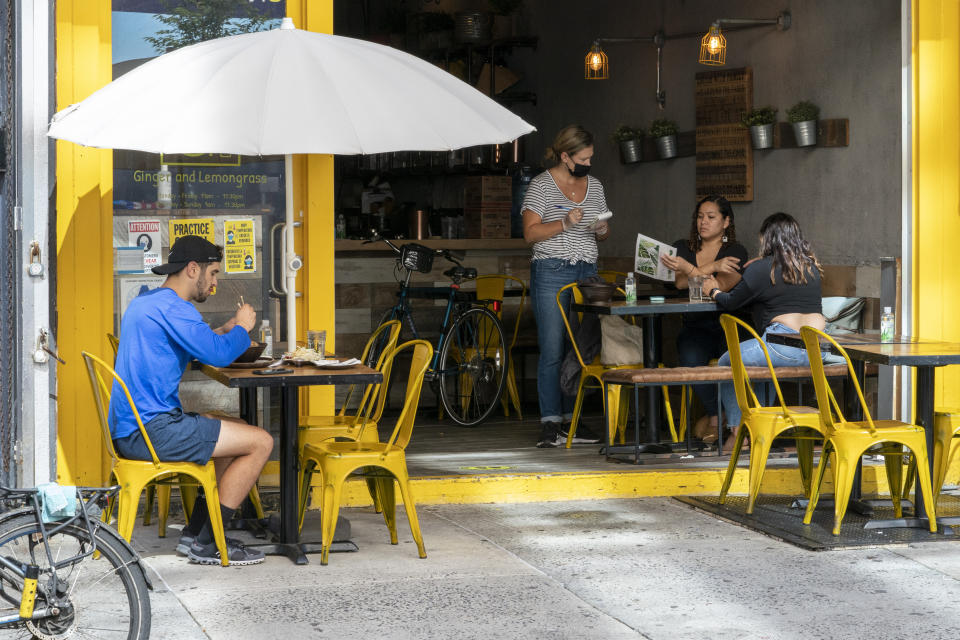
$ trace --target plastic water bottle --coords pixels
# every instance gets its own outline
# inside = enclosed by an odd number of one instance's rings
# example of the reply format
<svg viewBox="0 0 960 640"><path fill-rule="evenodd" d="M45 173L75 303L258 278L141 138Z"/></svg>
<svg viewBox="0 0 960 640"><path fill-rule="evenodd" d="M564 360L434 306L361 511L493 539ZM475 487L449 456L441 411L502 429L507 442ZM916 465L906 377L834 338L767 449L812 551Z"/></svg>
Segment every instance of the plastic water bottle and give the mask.
<svg viewBox="0 0 960 640"><path fill-rule="evenodd" d="M346 239L346 221L345 217L343 213L337 215L335 230L335 239Z"/></svg>
<svg viewBox="0 0 960 640"><path fill-rule="evenodd" d="M260 330L260 342L266 345L262 353L262 357L273 357L273 335L269 320L265 319L262 322Z"/></svg>
<svg viewBox="0 0 960 640"><path fill-rule="evenodd" d="M163 164L158 174L157 187L157 209L170 209L172 206L172 176L167 164Z"/></svg>
<svg viewBox="0 0 960 640"><path fill-rule="evenodd" d="M628 272L625 281L625 286L624 286L626 301L627 304L636 304L636 284L633 272Z"/></svg>
<svg viewBox="0 0 960 640"><path fill-rule="evenodd" d="M883 307L883 312L880 321L880 326L881 342L888 343L893 341L895 332L895 317L891 307Z"/></svg>

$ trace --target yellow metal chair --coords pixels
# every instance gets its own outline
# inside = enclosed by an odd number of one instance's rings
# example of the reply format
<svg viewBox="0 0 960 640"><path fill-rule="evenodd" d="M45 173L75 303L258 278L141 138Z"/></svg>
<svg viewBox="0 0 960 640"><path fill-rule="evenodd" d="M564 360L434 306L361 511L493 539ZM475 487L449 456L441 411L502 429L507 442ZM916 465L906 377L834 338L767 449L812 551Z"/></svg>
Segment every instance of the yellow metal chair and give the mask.
<svg viewBox="0 0 960 640"><path fill-rule="evenodd" d="M578 346L561 299L565 291L570 291L574 303L580 304L584 301L582 295L576 283L571 283L561 288L556 295L556 301L574 351L581 367L576 398L571 423L567 437L566 448L570 448L579 422L586 388L597 388L603 390L602 375L604 371L615 369L626 369L637 368L643 365L638 363L612 366L605 366L600 364L599 355L589 364L585 362ZM625 430L626 412L626 404L615 403L612 415L618 416L617 422L618 426L622 423ZM597 386L587 386L591 379L596 381ZM578 318L582 320L582 313L578 313Z"/></svg>
<svg viewBox="0 0 960 640"><path fill-rule="evenodd" d="M505 417L509 415L509 404L512 403L518 417L522 420L522 411L520 397L516 377L513 349L517 341L527 294L527 287L522 279L507 275L497 274L481 275L476 278L476 295L479 300L504 300L504 292L507 281L511 281L517 284L521 292L512 334L508 344L508 364L505 394L501 399ZM503 305L495 312L498 318L502 320Z"/></svg>
<svg viewBox="0 0 960 640"><path fill-rule="evenodd" d="M924 432L922 427L894 420L873 420L848 355L828 334L814 328L804 326L800 332L810 360L821 419L824 425L826 438L803 522L809 525L818 499L821 483L831 456L836 453L833 469L835 512L833 534L838 535L849 500L858 461L865 452L878 444L885 445L880 451L884 456L896 517L901 517L900 488L901 484L903 447L910 449L917 461L918 474L931 532L936 532L937 526ZM853 387L861 404L865 420L852 422L845 419L825 377L821 354L820 339L828 340L845 359Z"/></svg>
<svg viewBox="0 0 960 640"><path fill-rule="evenodd" d="M309 444L316 444L335 439L358 441L379 442L378 427L389 393L389 385L393 359L386 356L395 349L401 327L400 320L392 320L384 323L376 329L367 342L360 360L383 374L383 383L365 385L354 414L348 413L351 396L359 385L351 385L337 415L333 416L301 416L298 432L298 454L301 461L299 515L299 526L302 527L310 490L312 478L303 463L304 447ZM381 509L372 479L368 484L378 513Z"/></svg>
<svg viewBox="0 0 960 640"><path fill-rule="evenodd" d="M196 480L204 489L210 503L209 515L217 547L220 553L222 566L227 566L229 562L220 509L215 467L212 461L202 465L186 462L163 462L159 460L126 385L110 365L85 350L82 354L85 360L92 388L105 446L113 462L110 474L121 487L118 498L118 532L129 542L132 536L140 496L146 486L153 482L174 481L178 475L188 476ZM114 448L108 422L108 414L113 383L122 390L131 409L141 434L151 454L152 461L122 459Z"/></svg>
<svg viewBox="0 0 960 640"><path fill-rule="evenodd" d="M322 473L323 495L321 512L322 542L321 564L326 564L337 520L343 484L349 475L362 468L374 480L392 544L398 544L396 528L394 480L398 482L413 536L421 558L427 557L410 488L404 449L410 441L424 377L433 354L433 347L425 340L412 340L398 347L386 356L391 365L396 355L411 349L412 354L403 408L392 433L386 441L374 443L361 440L354 442L327 442L307 445L304 449L304 467L316 465Z"/></svg>
<svg viewBox="0 0 960 640"><path fill-rule="evenodd" d="M952 456L956 453L956 449L953 445L956 438L960 437L960 409L954 408L943 408L935 412L934 425L934 440L932 488L935 496L939 496L944 485ZM909 499L910 492L916 476L916 460L911 458L902 494L904 499Z"/></svg>
<svg viewBox="0 0 960 640"><path fill-rule="evenodd" d="M724 503L735 472L745 437L749 432L750 440L749 467L749 492L746 513L751 514L755 505L772 442L779 437L791 437L796 439L797 455L805 497L809 497L813 462L813 441L824 439L824 430L817 409L803 406L787 406L766 346L751 326L731 315L724 314L719 318L727 343L738 406L742 415L728 467L720 493L720 502ZM738 326L743 328L758 341L763 350L773 386L777 395L779 406L761 406L750 384L750 379L741 355Z"/></svg>
<svg viewBox="0 0 960 640"><path fill-rule="evenodd" d="M109 342L113 350L114 358L116 358L118 352L119 346L119 341L118 337L113 334L108 332L106 335Z"/></svg>
<svg viewBox="0 0 960 640"><path fill-rule="evenodd" d="M624 272L612 270L598 270L598 276L607 282L615 283L623 283L626 279L626 273Z"/></svg>

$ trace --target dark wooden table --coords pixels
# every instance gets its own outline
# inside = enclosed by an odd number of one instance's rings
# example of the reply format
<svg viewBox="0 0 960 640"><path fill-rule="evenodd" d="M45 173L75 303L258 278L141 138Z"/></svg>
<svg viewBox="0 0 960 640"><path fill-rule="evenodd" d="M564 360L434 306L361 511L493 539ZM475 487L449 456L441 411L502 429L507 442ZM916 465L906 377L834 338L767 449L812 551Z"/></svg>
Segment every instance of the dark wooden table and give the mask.
<svg viewBox="0 0 960 640"><path fill-rule="evenodd" d="M571 308L577 311L620 316L641 316L643 348L644 368L656 368L662 360L662 316L669 314L718 311L718 307L713 301L701 302L692 302L685 298L668 298L663 302L652 302L648 300L639 300L631 305L621 301L573 304ZM635 446L623 446L623 453L670 453L671 447L659 443L659 434L661 423L661 390L653 385L646 388L647 443L640 446L639 452ZM616 446L611 444L608 453L621 453Z"/></svg>
<svg viewBox="0 0 960 640"><path fill-rule="evenodd" d="M285 555L297 564L308 564L306 553L321 552L320 544L300 542L298 522L299 497L298 492L298 437L299 415L298 394L301 387L319 385L374 384L382 381L382 373L363 365L340 369L321 369L309 364L298 367L283 365L293 371L285 374L263 375L254 374L252 369L220 368L204 365L200 368L205 374L224 385L239 390L241 418L249 424L257 424L257 388L277 387L281 389L281 422L279 459L280 477L280 532L275 544L253 545L269 555Z"/></svg>
<svg viewBox="0 0 960 640"><path fill-rule="evenodd" d="M832 336L843 348L854 362L857 374L862 383L864 362L893 366L907 366L915 368L917 372L915 395L916 424L924 428L930 468L932 478L934 428L935 372L937 367L953 364L960 364L960 343L956 343L910 336L895 336L892 342L886 343L881 342L878 334L841 334ZM914 507L914 518L906 518L870 521L867 528L890 527L911 527L924 528L928 526L927 519L922 515L925 511L920 484L916 481ZM799 334L767 334L770 341L793 346L803 346ZM960 524L960 518L945 518L937 520L946 525ZM836 354L836 349L821 339L821 345Z"/></svg>

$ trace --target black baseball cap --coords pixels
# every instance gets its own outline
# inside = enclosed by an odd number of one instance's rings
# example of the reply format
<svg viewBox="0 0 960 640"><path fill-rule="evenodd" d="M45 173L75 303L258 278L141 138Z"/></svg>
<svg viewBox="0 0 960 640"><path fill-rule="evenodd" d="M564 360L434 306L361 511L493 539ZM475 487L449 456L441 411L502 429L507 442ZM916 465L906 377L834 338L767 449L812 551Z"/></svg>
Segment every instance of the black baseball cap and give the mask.
<svg viewBox="0 0 960 640"><path fill-rule="evenodd" d="M193 261L200 263L218 262L222 261L222 248L199 236L193 235L186 235L177 239L169 251L167 263L152 268L152 272L159 275L167 275L177 273Z"/></svg>

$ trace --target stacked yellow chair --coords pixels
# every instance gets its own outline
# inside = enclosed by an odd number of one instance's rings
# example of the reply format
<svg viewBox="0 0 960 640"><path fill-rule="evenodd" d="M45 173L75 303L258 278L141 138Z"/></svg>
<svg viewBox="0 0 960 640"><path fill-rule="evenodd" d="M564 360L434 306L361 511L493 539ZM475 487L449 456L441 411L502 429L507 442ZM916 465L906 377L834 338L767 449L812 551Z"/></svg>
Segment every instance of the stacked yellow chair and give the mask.
<svg viewBox="0 0 960 640"><path fill-rule="evenodd" d="M304 446L337 439L355 441L359 440L379 442L378 425L388 398L393 359L386 357L396 346L401 328L400 320L390 320L379 326L369 338L362 353L360 360L383 374L383 383L364 385L355 413L349 413L351 396L360 390L351 385L336 416L301 416L298 434L298 447L301 463L299 511L299 526L302 527L312 479L312 474L303 463ZM381 508L371 479L368 483L378 513Z"/></svg>
<svg viewBox="0 0 960 640"><path fill-rule="evenodd" d="M566 448L570 448L580 419L585 392L591 379L596 381L597 386L592 388L603 389L602 376L603 372L613 369L633 369L642 367L642 363L637 363L613 366L605 366L600 363L599 355L590 363L585 362L578 346L561 299L564 293L569 290L571 294L573 303L579 304L583 303L583 297L576 283L571 283L561 288L556 295L556 302L564 323L569 338L581 368L572 419L567 438ZM625 412L626 404L617 404L612 415L617 415L617 425L625 424L626 416ZM578 313L578 317L582 319L582 313Z"/></svg>
<svg viewBox="0 0 960 640"><path fill-rule="evenodd" d="M377 495L381 504L392 544L398 544L396 527L394 481L398 482L413 536L421 559L426 555L409 481L404 449L410 441L420 397L424 376L433 354L433 347L425 340L413 340L399 346L386 356L390 366L397 355L406 351L412 351L404 405L393 432L384 442L368 442L361 438L354 442L324 442L317 444L309 444L304 447L303 462L305 467L317 466L322 473L323 495L321 511L322 546L321 564L328 564L329 546L332 542L339 510L343 485L348 476L361 469L375 482Z"/></svg>
<svg viewBox="0 0 960 640"><path fill-rule="evenodd" d="M810 496L814 441L824 439L824 431L818 411L811 407L786 405L779 383L766 346L751 326L731 315L724 314L719 318L727 343L737 401L742 417L720 494L720 502L724 503L734 475L745 437L750 435L749 473L749 492L746 513L751 514L755 505L772 442L780 436L796 438L797 455L805 497ZM750 379L742 358L738 330L738 326L744 328L762 347L775 391L779 402L778 406L761 406L750 384Z"/></svg>
<svg viewBox="0 0 960 640"><path fill-rule="evenodd" d="M220 511L216 472L212 461L202 465L186 462L163 462L159 460L126 385L110 365L85 350L82 354L87 367L102 432L105 447L112 460L111 476L121 487L118 499L118 532L129 542L132 536L140 495L146 486L153 482L174 481L180 475L191 477L203 487L211 506L209 514L216 544L221 556L221 564L226 567L229 562ZM114 448L108 422L108 415L112 389L114 382L118 384L131 408L141 434L151 454L151 461L122 459Z"/></svg>
<svg viewBox="0 0 960 640"><path fill-rule="evenodd" d="M826 438L804 519L804 524L810 523L819 496L820 486L829 460L835 456L832 466L833 471L835 512L833 534L839 535L842 521L847 507L859 459L868 450L878 445L885 445L879 450L884 456L896 517L902 517L899 487L901 483L903 447L908 447L916 459L919 479L931 532L936 532L937 526L924 432L922 427L894 420L873 420L848 355L829 335L812 327L802 327L800 332L810 360L821 419L824 425ZM854 389L861 404L865 420L852 422L845 419L824 374L820 343L821 339L826 340L845 359Z"/></svg>
<svg viewBox="0 0 960 640"><path fill-rule="evenodd" d="M481 275L476 278L476 293L478 300L503 300L506 282L511 281L516 284L521 292L512 334L508 346L506 393L501 400L505 416L509 416L509 404L512 403L519 418L522 419L522 411L516 375L513 352L518 336L527 293L526 285L522 279L507 275L498 274L494 275ZM498 319L502 319L502 307L496 312Z"/></svg>
<svg viewBox="0 0 960 640"><path fill-rule="evenodd" d="M960 408L943 408L935 412L934 425L934 442L932 487L935 496L939 496L946 479L951 460L956 451L953 445L956 438L960 437ZM906 480L903 489L903 498L908 499L916 474L916 459L911 459Z"/></svg>

